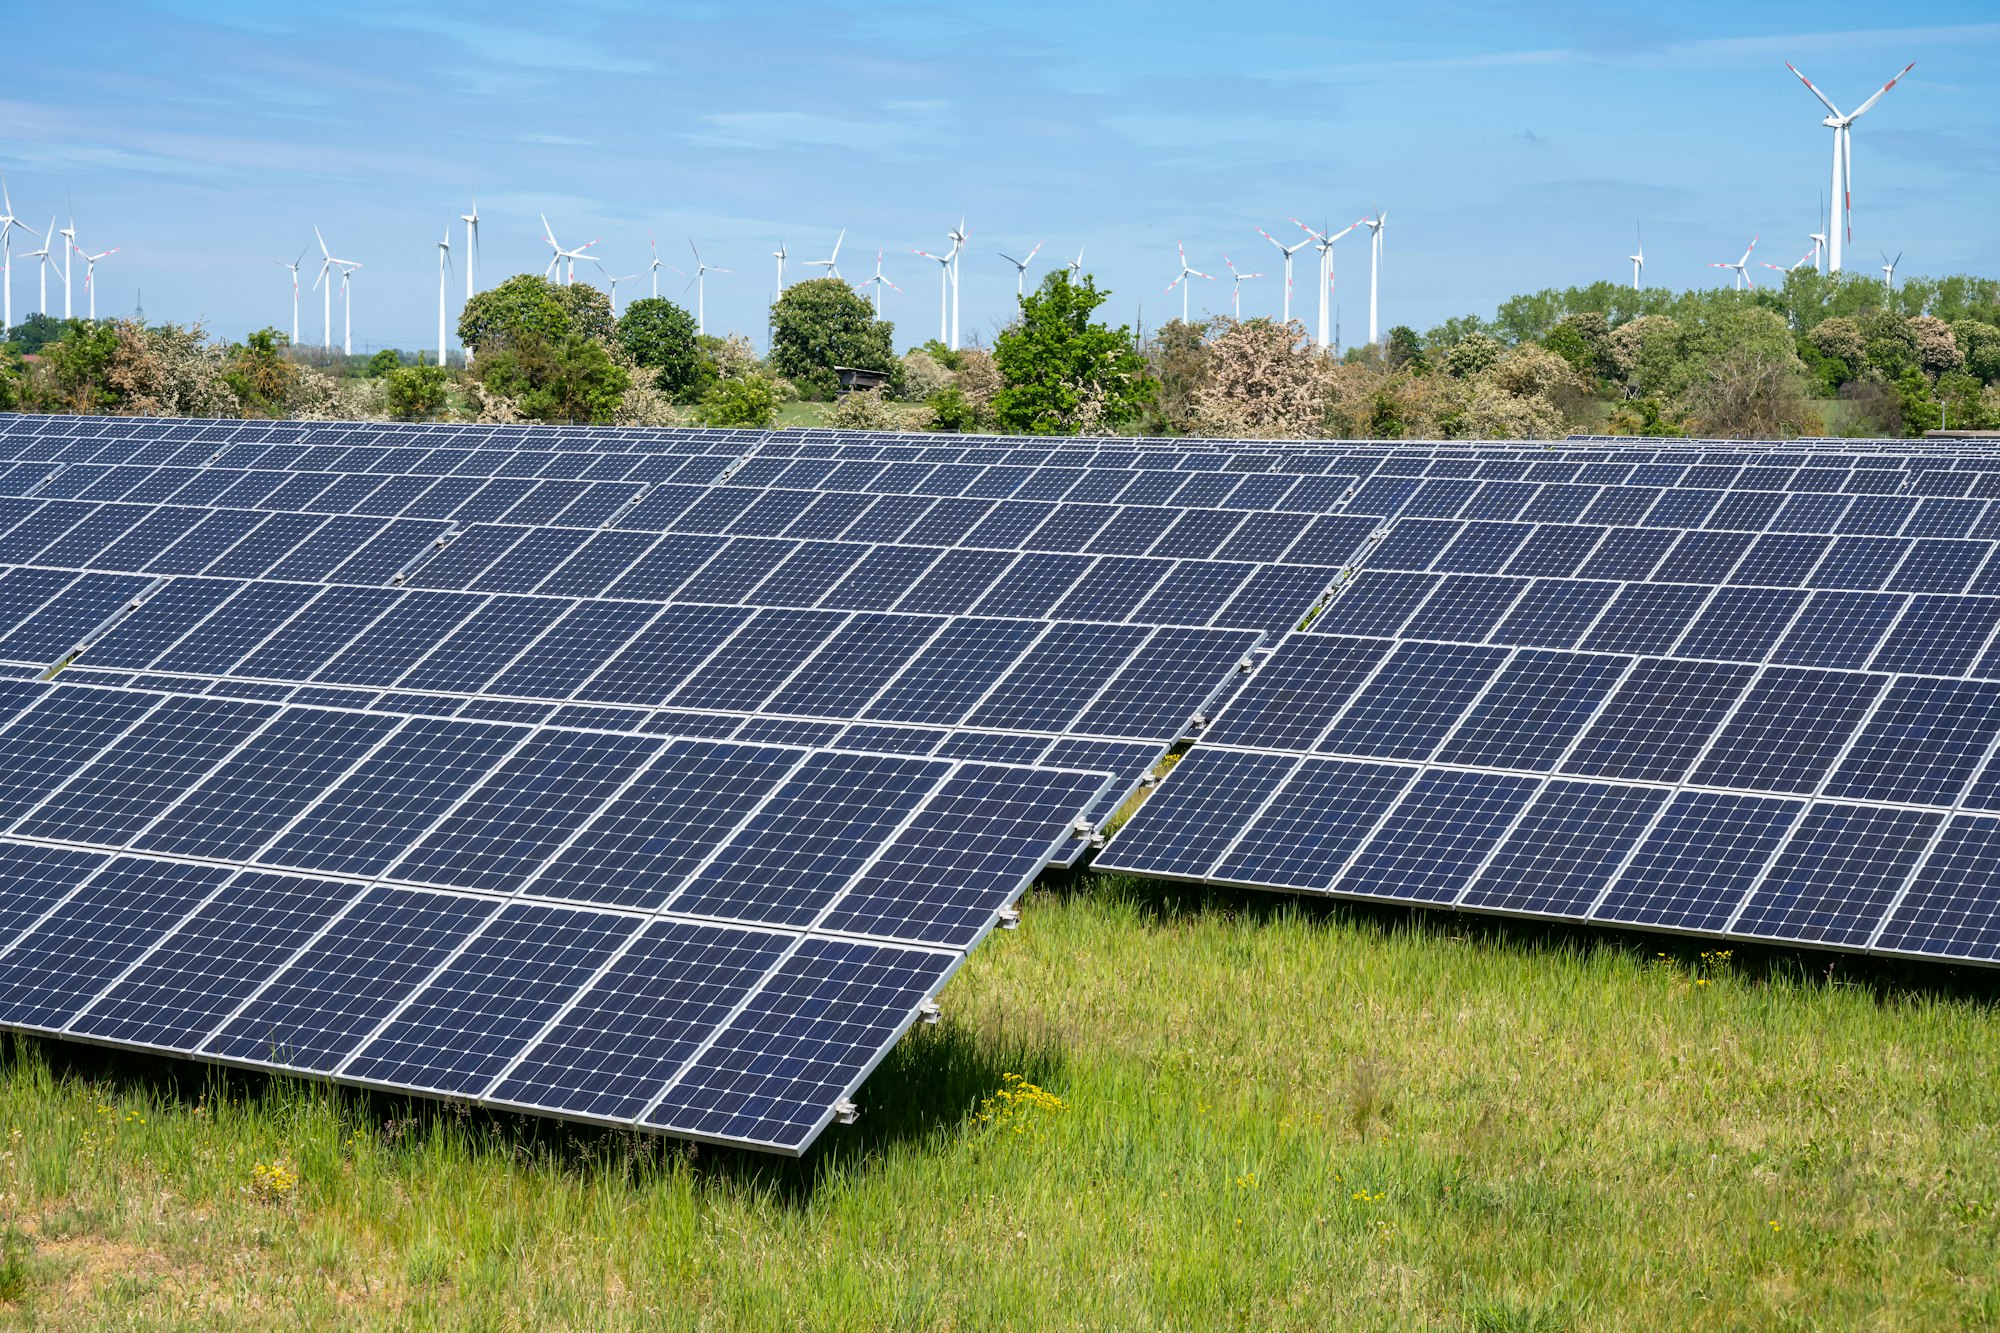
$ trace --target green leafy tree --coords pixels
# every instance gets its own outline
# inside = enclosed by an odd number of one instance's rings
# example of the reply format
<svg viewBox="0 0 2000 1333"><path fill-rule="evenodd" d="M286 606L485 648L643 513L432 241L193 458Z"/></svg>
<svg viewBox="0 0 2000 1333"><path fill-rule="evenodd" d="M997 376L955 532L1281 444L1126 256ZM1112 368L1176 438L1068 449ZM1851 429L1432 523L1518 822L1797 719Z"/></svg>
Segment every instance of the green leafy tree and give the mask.
<svg viewBox="0 0 2000 1333"><path fill-rule="evenodd" d="M630 382L629 374L615 362L607 346L601 340L571 336L556 342L534 332L516 335L489 355L481 355L476 367L486 390L511 401L520 416L547 421L601 424L610 423Z"/></svg>
<svg viewBox="0 0 2000 1333"><path fill-rule="evenodd" d="M385 377L385 405L392 416L399 420L414 421L435 419L443 414L448 404L449 372L444 366L421 363L415 366L391 370Z"/></svg>
<svg viewBox="0 0 2000 1333"><path fill-rule="evenodd" d="M701 350L698 345L695 320L688 311L666 298L645 298L632 302L618 321L615 334L616 344L638 365L653 372L656 387L678 398L696 384L701 366Z"/></svg>
<svg viewBox="0 0 2000 1333"><path fill-rule="evenodd" d="M1384 351L1385 364L1392 370L1406 368L1421 372L1425 367L1425 357L1421 341L1415 331L1407 326L1399 325L1391 328Z"/></svg>
<svg viewBox="0 0 2000 1333"><path fill-rule="evenodd" d="M697 406L696 416L704 424L716 427L764 428L774 424L776 417L775 395L770 381L762 376L746 376L740 378L721 380L712 387Z"/></svg>
<svg viewBox="0 0 2000 1333"><path fill-rule="evenodd" d="M955 383L934 393L926 400L932 412L932 428L939 431L952 432L964 432L975 427L977 420L976 410Z"/></svg>
<svg viewBox="0 0 2000 1333"><path fill-rule="evenodd" d="M110 322L69 321L62 337L44 344L39 355L47 366L61 409L81 414L103 411L115 402L107 376L120 347L119 335Z"/></svg>
<svg viewBox="0 0 2000 1333"><path fill-rule="evenodd" d="M403 361L400 353L392 349L382 349L373 354L365 364L363 374L369 378L380 378L402 367Z"/></svg>
<svg viewBox="0 0 2000 1333"><path fill-rule="evenodd" d="M1895 312L1877 310L1861 318L1860 325L1868 366L1892 384L1901 380L1905 374L1918 369L1918 353L1914 333L1907 318Z"/></svg>
<svg viewBox="0 0 2000 1333"><path fill-rule="evenodd" d="M68 320L38 312L28 315L8 333L8 339L20 355L38 354L44 346L63 336L67 330Z"/></svg>
<svg viewBox="0 0 2000 1333"><path fill-rule="evenodd" d="M465 305L457 328L461 342L479 354L531 334L549 341L559 341L573 332L571 311L559 293L563 290L537 274L520 274L472 297Z"/></svg>
<svg viewBox="0 0 2000 1333"><path fill-rule="evenodd" d="M1954 337L1963 357L1964 370L1984 384L2000 383L2000 327L1974 319L1962 319L1951 324Z"/></svg>
<svg viewBox="0 0 2000 1333"><path fill-rule="evenodd" d="M893 351L893 324L875 319L872 306L841 279L827 278L801 282L789 287L772 307L771 365L795 384L804 397L830 400L839 388L835 367L849 367L895 373L899 365Z"/></svg>
<svg viewBox="0 0 2000 1333"><path fill-rule="evenodd" d="M1036 290L1022 299L1020 319L997 338L993 356L1005 383L992 404L1001 429L1037 434L1069 434L1084 430L1115 429L1133 420L1156 390L1127 325L1114 329L1089 318L1112 293L1098 290L1089 274L1076 283L1065 268L1050 272Z"/></svg>
<svg viewBox="0 0 2000 1333"><path fill-rule="evenodd" d="M608 343L613 338L614 324L609 297L606 293L588 284L571 283L553 288L556 301L563 309L568 319L566 332L569 336L589 338Z"/></svg>

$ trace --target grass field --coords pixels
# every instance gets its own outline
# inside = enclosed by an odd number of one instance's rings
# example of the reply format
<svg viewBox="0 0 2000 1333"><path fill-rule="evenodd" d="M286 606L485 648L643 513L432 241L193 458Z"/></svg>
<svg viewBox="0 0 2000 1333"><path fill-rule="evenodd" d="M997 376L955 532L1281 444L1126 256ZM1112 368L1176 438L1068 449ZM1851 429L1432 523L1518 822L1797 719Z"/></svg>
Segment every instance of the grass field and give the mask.
<svg viewBox="0 0 2000 1333"><path fill-rule="evenodd" d="M864 1117L800 1163L379 1100L50 1043L11 1048L0 1074L1 1326L860 1329L1579 1328L1950 1328L2000 1325L2000 1024L1989 979L1785 954L1720 956L1652 941L1289 902L1087 876L1031 895L1023 929L991 939L943 994L946 1022L910 1037L861 1091Z"/></svg>

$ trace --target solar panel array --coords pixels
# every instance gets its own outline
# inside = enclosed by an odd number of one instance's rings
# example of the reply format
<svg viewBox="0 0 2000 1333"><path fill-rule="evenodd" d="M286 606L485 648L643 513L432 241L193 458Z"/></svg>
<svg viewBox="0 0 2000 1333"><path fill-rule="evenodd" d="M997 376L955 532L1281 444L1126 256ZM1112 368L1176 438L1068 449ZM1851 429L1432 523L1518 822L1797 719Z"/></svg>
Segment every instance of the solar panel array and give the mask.
<svg viewBox="0 0 2000 1333"><path fill-rule="evenodd" d="M1988 885L2000 835L2000 562L2000 455L1975 444L1605 441L1525 444L1004 439L870 434L1 417L0 438L0 1025L764 1148L802 1152L1045 864L1070 862L1175 744L1198 742L1096 862L1108 870L1987 962L2000 941Z"/></svg>

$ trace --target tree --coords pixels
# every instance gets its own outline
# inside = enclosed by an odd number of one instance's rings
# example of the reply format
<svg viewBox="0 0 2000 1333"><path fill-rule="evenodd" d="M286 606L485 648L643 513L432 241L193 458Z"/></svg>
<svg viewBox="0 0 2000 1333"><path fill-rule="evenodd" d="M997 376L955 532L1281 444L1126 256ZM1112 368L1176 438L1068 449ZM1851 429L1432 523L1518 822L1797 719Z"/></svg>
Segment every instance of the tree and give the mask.
<svg viewBox="0 0 2000 1333"><path fill-rule="evenodd" d="M1863 340L1867 365L1890 383L1898 381L1907 373L1918 368L1916 340L1909 320L1900 314L1878 310L1863 316L1859 325Z"/></svg>
<svg viewBox="0 0 2000 1333"><path fill-rule="evenodd" d="M773 306L770 360L774 368L793 382L804 396L830 400L838 389L836 366L894 372L898 363L893 351L893 324L875 319L872 306L839 278L822 278L797 283L787 289Z"/></svg>
<svg viewBox="0 0 2000 1333"><path fill-rule="evenodd" d="M556 342L537 333L523 332L512 336L491 353L482 353L476 367L486 391L509 400L520 416L539 420L602 424L611 422L630 383L629 374L615 362L604 341L572 335Z"/></svg>
<svg viewBox="0 0 2000 1333"><path fill-rule="evenodd" d="M976 412L961 389L954 383L932 394L927 401L932 413L932 429L947 432L963 432L977 424Z"/></svg>
<svg viewBox="0 0 2000 1333"><path fill-rule="evenodd" d="M374 353L365 364L363 371L364 376L368 378L380 378L402 367L402 357L398 351L384 348Z"/></svg>
<svg viewBox="0 0 2000 1333"><path fill-rule="evenodd" d="M1955 341L1962 354L1964 369L1984 384L1992 384L2000 380L2000 327L1973 319L1961 319L1951 325Z"/></svg>
<svg viewBox="0 0 2000 1333"><path fill-rule="evenodd" d="M49 343L63 336L67 330L67 320L40 312L35 312L28 315L8 333L7 341L11 342L20 355L37 354Z"/></svg>
<svg viewBox="0 0 2000 1333"><path fill-rule="evenodd" d="M1384 350L1384 359L1391 370L1407 367L1420 371L1425 368L1425 357L1419 337L1413 329L1407 326L1397 325L1390 329Z"/></svg>
<svg viewBox="0 0 2000 1333"><path fill-rule="evenodd" d="M1457 379L1470 379L1484 372L1497 362L1505 350L1500 343L1485 334L1474 331L1466 333L1443 349L1442 368L1447 375Z"/></svg>
<svg viewBox="0 0 2000 1333"><path fill-rule="evenodd" d="M1818 430L1820 424L1804 397L1802 367L1789 351L1779 354L1768 348L1742 346L1730 348L1705 359L1681 395L1678 403L1697 434L1717 438L1782 438Z"/></svg>
<svg viewBox="0 0 2000 1333"><path fill-rule="evenodd" d="M678 397L696 383L701 363L694 318L687 310L666 298L645 298L632 302L618 321L615 334L616 343L636 365L651 371L656 388Z"/></svg>
<svg viewBox="0 0 2000 1333"><path fill-rule="evenodd" d="M1210 368L1206 383L1194 395L1191 414L1193 433L1214 437L1253 438L1309 438L1321 433L1325 416L1328 378L1334 362L1307 343L1303 325L1297 321L1277 323L1262 319L1228 325L1208 346Z"/></svg>
<svg viewBox="0 0 2000 1333"><path fill-rule="evenodd" d="M775 424L776 406L770 381L761 375L719 381L702 400L696 411L697 418L704 424L715 427L765 428Z"/></svg>
<svg viewBox="0 0 2000 1333"><path fill-rule="evenodd" d="M1207 385L1210 367L1207 341L1212 331L1222 325L1219 319L1188 321L1171 319L1157 329L1145 350L1148 367L1158 386L1147 408L1147 429L1153 433L1186 432L1193 430L1193 407L1197 394Z"/></svg>
<svg viewBox="0 0 2000 1333"><path fill-rule="evenodd" d="M1929 315L1919 315L1908 320L1919 368L1934 381L1941 374L1958 369L1963 365L1964 357L1956 343L1952 327L1944 321Z"/></svg>
<svg viewBox="0 0 2000 1333"><path fill-rule="evenodd" d="M1036 434L1067 434L1120 427L1133 419L1155 391L1155 382L1146 373L1128 325L1115 329L1091 321L1090 316L1111 294L1099 291L1090 275L1075 283L1065 268L1049 273L1034 293L1022 298L1020 320L999 335L993 356L1005 383L992 404L1001 429Z"/></svg>
<svg viewBox="0 0 2000 1333"><path fill-rule="evenodd" d="M571 283L553 288L554 297L568 318L567 334L609 343L613 335L614 325L609 296L592 285Z"/></svg>
<svg viewBox="0 0 2000 1333"><path fill-rule="evenodd" d="M434 419L443 414L448 402L449 372L442 366L421 363L416 366L391 370L385 377L385 404L390 414L397 419L411 421Z"/></svg>
<svg viewBox="0 0 2000 1333"><path fill-rule="evenodd" d="M521 273L467 300L457 327L461 342L480 355L530 333L548 341L558 341L572 333L572 312L558 293L562 290L539 275Z"/></svg>
<svg viewBox="0 0 2000 1333"><path fill-rule="evenodd" d="M288 335L274 328L267 327L250 334L244 344L231 348L226 359L224 376L247 412L260 416L282 416L301 374L301 367L286 355L289 345Z"/></svg>
<svg viewBox="0 0 2000 1333"><path fill-rule="evenodd" d="M39 354L48 371L61 410L82 414L102 411L112 406L114 399L106 378L119 346L118 334L110 324L76 320L69 322L62 337L44 344Z"/></svg>

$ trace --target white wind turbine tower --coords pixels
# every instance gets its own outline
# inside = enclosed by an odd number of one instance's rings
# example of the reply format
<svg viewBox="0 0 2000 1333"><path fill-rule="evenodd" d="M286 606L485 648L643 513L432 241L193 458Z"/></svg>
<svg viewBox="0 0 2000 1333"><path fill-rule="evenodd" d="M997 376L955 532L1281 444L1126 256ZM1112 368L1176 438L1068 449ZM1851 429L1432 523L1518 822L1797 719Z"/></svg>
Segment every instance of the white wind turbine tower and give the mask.
<svg viewBox="0 0 2000 1333"><path fill-rule="evenodd" d="M1024 259L1016 259L1000 251L1000 256L1017 267L1017 302L1023 298L1025 273L1028 266L1042 247L1043 243L1038 241Z"/></svg>
<svg viewBox="0 0 2000 1333"><path fill-rule="evenodd" d="M1378 315L1379 305L1379 282L1386 214L1379 209L1375 217L1363 220L1371 234L1371 273L1369 329L1371 346L1379 343Z"/></svg>
<svg viewBox="0 0 2000 1333"><path fill-rule="evenodd" d="M1232 293L1232 318L1241 323L1240 303L1241 282L1266 275L1260 272L1244 274L1237 271L1229 257L1225 253L1225 264L1233 276Z"/></svg>
<svg viewBox="0 0 2000 1333"><path fill-rule="evenodd" d="M1733 263L1715 262L1709 266L1732 270L1735 276L1734 288L1740 290L1747 286L1754 288L1754 283L1747 272L1749 258L1757 242L1757 237L1753 235L1753 239L1739 260Z"/></svg>
<svg viewBox="0 0 2000 1333"><path fill-rule="evenodd" d="M1843 238L1851 240L1851 129L1853 122L1870 109L1914 67L1913 61L1851 113L1842 113L1801 71L1785 61L1787 67L1826 108L1830 114L1821 123L1834 131L1831 191L1835 203L1828 233L1828 273L1838 272L1841 267Z"/></svg>
<svg viewBox="0 0 2000 1333"><path fill-rule="evenodd" d="M1177 243L1177 249L1179 254L1180 272L1174 280L1165 290L1169 295L1176 286L1180 286L1183 292L1183 323L1189 322L1188 286L1185 281L1190 277L1199 277L1209 280L1213 280L1212 276L1193 269L1186 262L1184 244Z"/></svg>
<svg viewBox="0 0 2000 1333"><path fill-rule="evenodd" d="M806 261L806 267L819 267L825 270L823 277L841 278L837 265L838 252L844 240L844 227L838 235L830 256L828 260L820 261Z"/></svg>
<svg viewBox="0 0 2000 1333"><path fill-rule="evenodd" d="M438 315L438 330L439 352L437 365L441 367L447 365L447 273L451 268L449 224L448 222L441 239L437 244L439 292Z"/></svg>
<svg viewBox="0 0 2000 1333"><path fill-rule="evenodd" d="M1362 226L1364 221L1357 220L1338 233L1320 233L1294 217L1293 222L1306 232L1318 251L1319 267L1319 299L1316 342L1323 352L1330 347L1329 326L1329 303L1333 285L1334 274L1332 248L1335 243Z"/></svg>
<svg viewBox="0 0 2000 1333"><path fill-rule="evenodd" d="M781 297L785 288L785 265L788 255L788 248L782 239L779 248L772 253L777 263L777 280L776 295Z"/></svg>
<svg viewBox="0 0 2000 1333"><path fill-rule="evenodd" d="M341 292L343 299L343 353L348 356L352 356L351 339L351 274L363 266L351 261L335 260L341 267Z"/></svg>
<svg viewBox="0 0 2000 1333"><path fill-rule="evenodd" d="M863 282L862 287L874 286L874 304L875 316L879 321L882 311L882 288L884 284L900 292L900 288L882 274L883 251L878 248L877 264L873 276Z"/></svg>
<svg viewBox="0 0 2000 1333"><path fill-rule="evenodd" d="M913 253L940 263L940 324L939 343L950 348L949 304L952 252L942 255L933 254L916 248Z"/></svg>
<svg viewBox="0 0 2000 1333"><path fill-rule="evenodd" d="M291 342L295 346L298 342L299 280L299 273L305 253L303 249L300 255L294 262L271 261L277 266L289 271L291 278L292 300Z"/></svg>
<svg viewBox="0 0 2000 1333"><path fill-rule="evenodd" d="M52 243L55 235L56 219L52 217L51 224L40 249L27 253L24 257L36 258L40 261L38 265L40 294L39 307L40 313L47 315L47 302L46 287L48 270L52 260Z"/></svg>
<svg viewBox="0 0 2000 1333"><path fill-rule="evenodd" d="M1643 249L1643 237L1642 233L1635 222L1635 236L1638 243L1634 253L1626 257L1634 265L1632 285L1635 291L1641 290L1644 260Z"/></svg>
<svg viewBox="0 0 2000 1333"><path fill-rule="evenodd" d="M959 351L960 307L960 283L962 255L965 244L971 238L962 214L961 223L947 235L953 244L950 252L951 298L951 312L949 350Z"/></svg>
<svg viewBox="0 0 2000 1333"><path fill-rule="evenodd" d="M11 198L6 189L4 177L0 177L0 272L4 272L4 297L0 297L0 338L4 338L13 325L11 306L11 235L16 229L32 234L32 230L20 223L12 211Z"/></svg>
<svg viewBox="0 0 2000 1333"><path fill-rule="evenodd" d="M72 242L72 247L86 261L86 274L85 283L88 300L89 319L96 321L95 311L94 272L95 263L119 251L119 247L113 247L105 251L92 254L83 250Z"/></svg>
<svg viewBox="0 0 2000 1333"><path fill-rule="evenodd" d="M66 320L72 317L72 306L71 302L72 280L70 261L70 253L76 249L75 242L76 233L72 208L69 224L59 232L66 239L63 254L64 316Z"/></svg>
<svg viewBox="0 0 2000 1333"><path fill-rule="evenodd" d="M721 273L731 273L729 269L706 265L690 237L690 247L695 257L697 267L689 285L697 289L697 336L705 336L705 274L710 271Z"/></svg>
<svg viewBox="0 0 2000 1333"><path fill-rule="evenodd" d="M478 237L479 217L475 198L471 213L459 215L459 220L466 224L466 251L467 271L465 279L465 293L467 302L476 294L475 275L475 268L478 251Z"/></svg>
<svg viewBox="0 0 2000 1333"><path fill-rule="evenodd" d="M1901 251L1893 260L1889 259L1885 252L1880 252L1885 262L1880 266L1885 276L1885 287L1891 292L1895 291L1894 282L1894 276L1895 270L1901 259Z"/></svg>
<svg viewBox="0 0 2000 1333"><path fill-rule="evenodd" d="M1313 243L1314 237L1310 233L1306 239L1288 248L1268 232L1258 227L1258 232L1279 249L1283 257L1283 320L1288 323L1291 318L1291 304L1293 292L1293 257L1296 252Z"/></svg>

